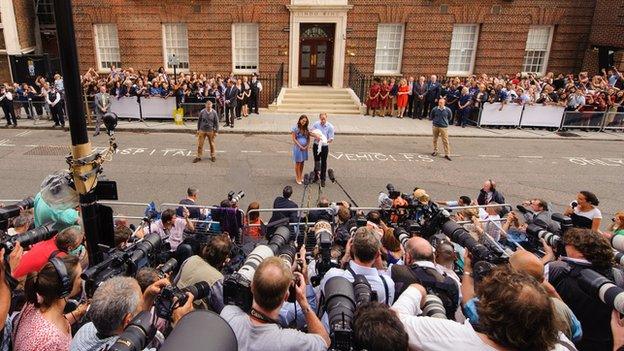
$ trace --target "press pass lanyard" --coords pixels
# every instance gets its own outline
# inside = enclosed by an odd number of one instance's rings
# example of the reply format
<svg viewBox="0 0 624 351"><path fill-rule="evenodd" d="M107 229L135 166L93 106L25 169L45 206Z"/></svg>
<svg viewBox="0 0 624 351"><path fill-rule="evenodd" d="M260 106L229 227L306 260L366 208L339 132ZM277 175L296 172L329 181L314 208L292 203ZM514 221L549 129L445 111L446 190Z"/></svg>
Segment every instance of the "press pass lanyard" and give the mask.
<svg viewBox="0 0 624 351"><path fill-rule="evenodd" d="M281 326L278 320L274 319L271 318L259 311L253 308L251 308L250 312L250 316L264 323L271 323L276 324L281 327Z"/></svg>

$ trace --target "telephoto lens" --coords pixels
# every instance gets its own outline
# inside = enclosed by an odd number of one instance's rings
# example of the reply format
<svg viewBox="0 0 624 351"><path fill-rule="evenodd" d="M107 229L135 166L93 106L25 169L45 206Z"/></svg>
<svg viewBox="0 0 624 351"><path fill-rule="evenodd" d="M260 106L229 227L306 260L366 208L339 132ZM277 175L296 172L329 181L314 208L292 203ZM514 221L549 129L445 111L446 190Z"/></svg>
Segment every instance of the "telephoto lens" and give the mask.
<svg viewBox="0 0 624 351"><path fill-rule="evenodd" d="M325 296L325 308L328 318L332 348L336 350L349 350L351 346L352 328L352 322L356 307L355 298L352 284L346 278L339 276L330 278L326 283L323 292Z"/></svg>
<svg viewBox="0 0 624 351"><path fill-rule="evenodd" d="M624 253L620 252L621 251L616 251L615 254L615 259L616 263L622 266L624 266Z"/></svg>
<svg viewBox="0 0 624 351"><path fill-rule="evenodd" d="M323 246L331 246L333 239L333 234L331 225L328 221L321 220L315 223L314 230L317 244L322 247Z"/></svg>
<svg viewBox="0 0 624 351"><path fill-rule="evenodd" d="M159 234L153 233L146 236L132 247L132 254L129 261L137 267L139 266L139 262L148 256L152 253L156 252L160 247L162 243L162 240Z"/></svg>
<svg viewBox="0 0 624 351"><path fill-rule="evenodd" d="M352 285L356 304L357 308L363 304L373 301L377 301L376 292L372 290L369 282L363 275L357 275L354 277L354 281Z"/></svg>
<svg viewBox="0 0 624 351"><path fill-rule="evenodd" d="M400 241L401 245L405 247L405 246L407 242L411 237L409 233L405 229L401 227L398 227L394 229L394 234L396 238Z"/></svg>
<svg viewBox="0 0 624 351"><path fill-rule="evenodd" d="M34 200L31 196L18 202L5 207L0 208L0 220L6 220L13 217L17 217L20 213L22 209L31 209L34 205Z"/></svg>
<svg viewBox="0 0 624 351"><path fill-rule="evenodd" d="M134 318L131 321L113 345L111 345L108 351L139 351L144 350L147 345L155 336L157 329L152 323L152 316L150 311L143 311Z"/></svg>
<svg viewBox="0 0 624 351"><path fill-rule="evenodd" d="M277 255L282 247L286 245L290 240L291 234L289 228L286 226L281 226L276 229L274 233L271 237L267 245L267 246L271 248L273 255Z"/></svg>
<svg viewBox="0 0 624 351"><path fill-rule="evenodd" d="M538 239L544 239L549 246L555 248L559 246L562 240L560 236L552 233L535 224L529 224L526 229L526 233L531 236Z"/></svg>
<svg viewBox="0 0 624 351"><path fill-rule="evenodd" d="M164 277L168 274L175 270L177 268L178 264L177 260L175 258L171 258L166 262L158 268L159 276Z"/></svg>
<svg viewBox="0 0 624 351"><path fill-rule="evenodd" d="M18 241L22 247L27 248L32 245L42 241L50 239L57 234L57 230L53 229L53 223L51 222L39 227L35 228L28 231L22 234L9 237L8 240L0 244L0 248L1 247L5 248L5 254L11 253Z"/></svg>
<svg viewBox="0 0 624 351"><path fill-rule="evenodd" d="M613 248L620 252L624 252L624 235L613 235L613 236L611 239L611 244Z"/></svg>
<svg viewBox="0 0 624 351"><path fill-rule="evenodd" d="M285 245L280 248L279 252L279 256L290 268L293 265L297 251L296 247L292 245Z"/></svg>
<svg viewBox="0 0 624 351"><path fill-rule="evenodd" d="M253 280L253 277L257 268L264 259L274 256L274 252L269 246L265 245L259 245L248 255L243 265L238 272L239 274L250 282Z"/></svg>
<svg viewBox="0 0 624 351"><path fill-rule="evenodd" d="M447 319L446 315L446 311L443 304L442 300L437 296L433 294L427 294L425 298L425 302L422 310L422 314L429 317L444 319Z"/></svg>
<svg viewBox="0 0 624 351"><path fill-rule="evenodd" d="M274 256L273 250L268 245L259 245L248 255L242 267L236 272L227 277L223 284L223 295L225 304L232 305L236 305L244 311L250 311L253 299L251 291L251 284L254 275L257 268L266 258Z"/></svg>
<svg viewBox="0 0 624 351"><path fill-rule="evenodd" d="M155 305L155 310L158 317L168 320L171 320L173 310L187 303L188 297L187 292L192 294L195 300L200 300L210 296L210 286L206 281L202 281L181 289L174 286L168 286L163 288L156 300Z"/></svg>
<svg viewBox="0 0 624 351"><path fill-rule="evenodd" d="M614 283L605 277L591 269L585 268L580 271L579 280L579 286L587 293L595 295L610 308L618 311L620 314L624 314L624 290L619 287Z"/></svg>

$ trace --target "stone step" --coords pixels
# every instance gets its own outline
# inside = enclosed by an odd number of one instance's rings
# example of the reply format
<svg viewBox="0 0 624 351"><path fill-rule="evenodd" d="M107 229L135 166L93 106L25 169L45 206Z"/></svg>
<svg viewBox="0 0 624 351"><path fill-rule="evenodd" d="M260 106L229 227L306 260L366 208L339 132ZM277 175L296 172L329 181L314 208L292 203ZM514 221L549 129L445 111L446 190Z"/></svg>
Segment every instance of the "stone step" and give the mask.
<svg viewBox="0 0 624 351"><path fill-rule="evenodd" d="M326 107L324 106L331 107L346 107L350 108L355 107L354 101L325 101L321 100L317 101L298 101L284 100L280 106L285 106L303 108L308 107L321 106Z"/></svg>
<svg viewBox="0 0 624 351"><path fill-rule="evenodd" d="M330 114L343 114L356 115L360 114L359 109L329 109L331 108L325 109L300 109L282 108L278 106L275 112L280 113L304 114L313 115L323 112Z"/></svg>

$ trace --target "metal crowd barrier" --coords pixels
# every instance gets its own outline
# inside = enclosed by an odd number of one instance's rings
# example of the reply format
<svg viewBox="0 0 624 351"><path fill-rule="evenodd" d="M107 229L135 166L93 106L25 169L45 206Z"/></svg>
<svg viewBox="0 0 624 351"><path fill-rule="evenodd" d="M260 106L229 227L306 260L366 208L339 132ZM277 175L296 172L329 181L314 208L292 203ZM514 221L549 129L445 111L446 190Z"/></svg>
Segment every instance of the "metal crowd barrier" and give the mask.
<svg viewBox="0 0 624 351"><path fill-rule="evenodd" d="M561 123L560 130L572 128L579 129L592 129L600 131L604 129L605 115L605 111L565 111L563 118Z"/></svg>
<svg viewBox="0 0 624 351"><path fill-rule="evenodd" d="M607 130L624 131L624 112L606 112L605 115L604 127L603 130Z"/></svg>
<svg viewBox="0 0 624 351"><path fill-rule="evenodd" d="M195 208L211 210L215 209L221 209L221 207L214 206L200 205L185 205L177 203L162 203L164 204L160 204L159 209L169 208L173 208L177 209L178 207ZM219 224L219 222L217 221L208 220L190 219L191 222L198 223L206 223L209 225L215 224ZM240 209L238 210L242 212Z"/></svg>
<svg viewBox="0 0 624 351"><path fill-rule="evenodd" d="M99 204L110 206L114 208L117 207L124 207L129 209L138 207L142 209L140 216L132 215L118 214L126 211L118 211L114 210L113 219L129 219L138 220L142 221L145 217L144 215L145 209L150 205L147 203L128 202L118 201L98 201Z"/></svg>

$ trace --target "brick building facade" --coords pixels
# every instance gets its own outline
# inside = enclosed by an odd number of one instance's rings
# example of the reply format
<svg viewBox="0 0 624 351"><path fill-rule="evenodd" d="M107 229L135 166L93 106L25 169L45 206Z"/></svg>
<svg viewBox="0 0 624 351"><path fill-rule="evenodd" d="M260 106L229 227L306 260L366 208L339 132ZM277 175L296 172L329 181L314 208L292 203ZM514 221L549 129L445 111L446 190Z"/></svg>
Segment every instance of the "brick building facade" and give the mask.
<svg viewBox="0 0 624 351"><path fill-rule="evenodd" d="M36 39L34 27L35 17L33 2L25 0L0 0L0 82L12 82L11 62L10 60L11 56L27 54L35 51L36 45Z"/></svg>

